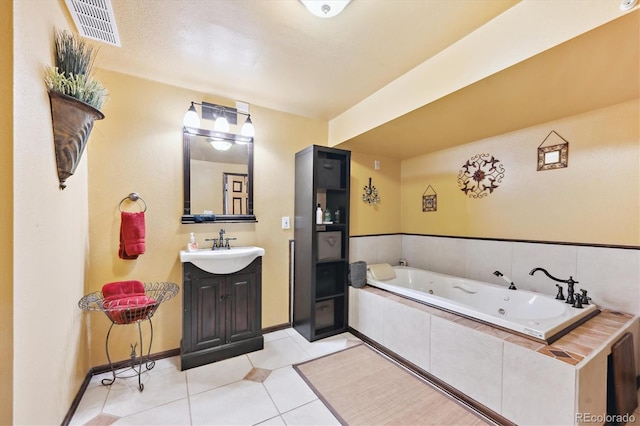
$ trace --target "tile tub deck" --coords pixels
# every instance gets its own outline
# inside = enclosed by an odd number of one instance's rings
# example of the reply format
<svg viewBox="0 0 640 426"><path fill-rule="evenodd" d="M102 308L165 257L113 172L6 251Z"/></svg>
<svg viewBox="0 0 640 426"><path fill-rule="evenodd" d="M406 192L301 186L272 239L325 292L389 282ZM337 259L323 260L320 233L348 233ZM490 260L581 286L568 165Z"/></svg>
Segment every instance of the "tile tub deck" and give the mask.
<svg viewBox="0 0 640 426"><path fill-rule="evenodd" d="M628 314L605 310L549 345L396 295L370 286L359 289L350 288L350 326L354 329L449 384L499 414L519 424L539 424L550 421L556 424L580 424L574 420L579 412L601 412L606 409L606 364L611 345L628 330L634 332L634 341L638 341L638 318ZM421 345L427 351L427 355L406 354L400 353L408 344L397 342L390 332L384 333L380 330L391 330L394 326L382 324L385 320L395 321L390 315L384 316L388 312L413 312L408 314L415 321L416 312L428 314L421 322L429 327L428 342L420 343L420 336L408 337L412 344ZM479 353L476 357L500 358L500 362L486 364L486 371L475 369L464 372L468 377L460 377L446 365L448 356L460 360L463 355L451 355L452 351L469 352L474 349L469 341L474 341ZM553 385L561 375L567 383L559 383L567 392L557 397L537 397L538 401L527 401L525 409L516 398L518 394L523 397L529 392L540 392ZM490 398L480 392L474 393L481 384L500 389ZM544 410L552 403L570 406L565 410L555 407L540 415L536 411ZM379 310L381 319L371 319L367 311ZM523 364L519 372L510 371L510 367L516 362ZM458 362L454 368L464 370L463 362ZM548 372L550 377L536 369L541 366ZM469 356L468 361L472 364L479 361ZM446 340L448 336L456 336L453 342ZM557 361L547 362L539 356ZM366 308L365 303L376 305ZM376 324L366 324L370 320Z"/></svg>

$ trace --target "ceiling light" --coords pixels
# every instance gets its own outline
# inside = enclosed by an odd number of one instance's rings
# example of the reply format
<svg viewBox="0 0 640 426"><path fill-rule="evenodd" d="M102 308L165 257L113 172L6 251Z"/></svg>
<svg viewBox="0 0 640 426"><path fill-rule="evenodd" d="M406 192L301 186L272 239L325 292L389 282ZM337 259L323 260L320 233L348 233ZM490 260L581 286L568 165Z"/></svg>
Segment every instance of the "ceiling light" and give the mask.
<svg viewBox="0 0 640 426"><path fill-rule="evenodd" d="M620 6L620 8L622 11L626 11L630 10L635 7L636 3L637 5L637 0L623 0Z"/></svg>
<svg viewBox="0 0 640 426"><path fill-rule="evenodd" d="M351 0L300 0L303 4L313 15L324 18L328 18L333 17L339 14L347 5Z"/></svg>

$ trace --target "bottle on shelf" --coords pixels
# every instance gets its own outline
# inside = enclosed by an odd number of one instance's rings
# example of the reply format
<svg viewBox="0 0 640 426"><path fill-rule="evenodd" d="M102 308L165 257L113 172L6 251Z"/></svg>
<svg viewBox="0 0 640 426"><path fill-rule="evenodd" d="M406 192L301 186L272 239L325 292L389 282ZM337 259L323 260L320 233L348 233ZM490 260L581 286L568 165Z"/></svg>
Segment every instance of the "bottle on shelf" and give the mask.
<svg viewBox="0 0 640 426"><path fill-rule="evenodd" d="M322 224L323 222L323 212L320 204L317 205L316 216L316 224Z"/></svg>
<svg viewBox="0 0 640 426"><path fill-rule="evenodd" d="M334 213L334 223L340 223L341 215L340 209L341 208L337 207Z"/></svg>
<svg viewBox="0 0 640 426"><path fill-rule="evenodd" d="M326 208L324 215L324 222L327 223L331 223L332 219L331 213L329 209L330 208Z"/></svg>

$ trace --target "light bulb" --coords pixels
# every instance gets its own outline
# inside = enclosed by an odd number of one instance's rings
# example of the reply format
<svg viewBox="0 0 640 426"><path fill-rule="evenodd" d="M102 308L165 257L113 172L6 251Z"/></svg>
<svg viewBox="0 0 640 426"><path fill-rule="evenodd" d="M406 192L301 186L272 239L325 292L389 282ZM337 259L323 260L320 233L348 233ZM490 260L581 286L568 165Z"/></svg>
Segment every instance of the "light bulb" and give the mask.
<svg viewBox="0 0 640 426"><path fill-rule="evenodd" d="M191 102L191 105L185 115L183 121L184 126L186 127L190 127L199 128L200 126L200 120L197 112L193 102Z"/></svg>
<svg viewBox="0 0 640 426"><path fill-rule="evenodd" d="M214 124L214 130L222 132L228 132L229 130L229 124L227 120L224 116L218 116L215 121Z"/></svg>
<svg viewBox="0 0 640 426"><path fill-rule="evenodd" d="M241 129L241 135L249 137L255 137L255 130L251 120L250 115L249 115L246 120Z"/></svg>

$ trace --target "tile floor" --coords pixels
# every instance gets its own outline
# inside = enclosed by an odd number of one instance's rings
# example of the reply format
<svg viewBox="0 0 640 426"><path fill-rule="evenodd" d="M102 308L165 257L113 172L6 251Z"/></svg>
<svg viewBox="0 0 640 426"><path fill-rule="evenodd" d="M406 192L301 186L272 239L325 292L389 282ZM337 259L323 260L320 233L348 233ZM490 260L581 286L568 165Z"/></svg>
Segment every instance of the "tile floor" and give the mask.
<svg viewBox="0 0 640 426"><path fill-rule="evenodd" d="M183 371L179 370L179 357L175 357L159 360L151 371L143 374L144 392L138 390L137 378L119 379L111 386L104 386L99 382L105 377L110 377L111 373L94 376L83 397L71 421L71 425L119 425L247 425L251 424L280 425L336 425L340 424L291 366L295 364L340 350L361 342L352 335L346 333L311 343L291 328L266 334L263 350Z"/></svg>

